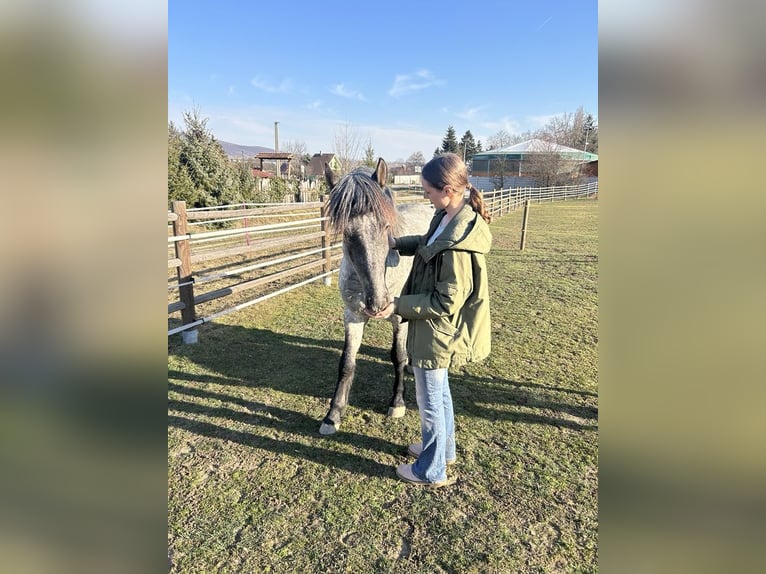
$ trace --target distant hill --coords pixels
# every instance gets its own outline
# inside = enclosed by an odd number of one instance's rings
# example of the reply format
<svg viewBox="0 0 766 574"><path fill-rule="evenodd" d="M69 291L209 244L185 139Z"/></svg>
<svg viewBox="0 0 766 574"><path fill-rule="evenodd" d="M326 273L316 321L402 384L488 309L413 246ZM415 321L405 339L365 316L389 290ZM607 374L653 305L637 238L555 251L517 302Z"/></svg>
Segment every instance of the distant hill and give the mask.
<svg viewBox="0 0 766 574"><path fill-rule="evenodd" d="M229 158L233 158L240 159L244 155L245 158L252 157L262 152L274 152L273 148L271 148L260 146L249 146L236 144L220 140L217 140L221 145Z"/></svg>

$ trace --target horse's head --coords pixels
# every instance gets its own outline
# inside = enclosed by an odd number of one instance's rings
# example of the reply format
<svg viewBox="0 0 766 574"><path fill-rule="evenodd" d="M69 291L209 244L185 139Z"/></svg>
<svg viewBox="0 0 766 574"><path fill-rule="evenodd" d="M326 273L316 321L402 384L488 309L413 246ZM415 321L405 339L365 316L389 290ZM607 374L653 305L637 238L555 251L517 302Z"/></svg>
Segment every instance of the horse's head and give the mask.
<svg viewBox="0 0 766 574"><path fill-rule="evenodd" d="M327 214L334 232L343 234L344 259L351 264L355 277L354 305L359 307L355 311L365 308L374 313L382 309L392 300L385 283L386 260L389 254L388 232L396 224L396 211L392 194L386 185L387 163L380 157L374 171L362 168L353 171L337 181L329 167L325 165L325 175L330 191Z"/></svg>

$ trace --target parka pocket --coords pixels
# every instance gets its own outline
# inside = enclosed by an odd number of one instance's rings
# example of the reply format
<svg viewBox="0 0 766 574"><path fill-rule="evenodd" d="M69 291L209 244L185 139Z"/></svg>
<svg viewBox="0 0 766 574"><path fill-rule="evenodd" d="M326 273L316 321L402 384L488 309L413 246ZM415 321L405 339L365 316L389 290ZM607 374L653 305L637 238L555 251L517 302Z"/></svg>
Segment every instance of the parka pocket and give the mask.
<svg viewBox="0 0 766 574"><path fill-rule="evenodd" d="M432 331L432 339L431 343L436 355L451 354L454 342L458 332L457 328L450 322L449 317L438 317L427 319L427 323Z"/></svg>

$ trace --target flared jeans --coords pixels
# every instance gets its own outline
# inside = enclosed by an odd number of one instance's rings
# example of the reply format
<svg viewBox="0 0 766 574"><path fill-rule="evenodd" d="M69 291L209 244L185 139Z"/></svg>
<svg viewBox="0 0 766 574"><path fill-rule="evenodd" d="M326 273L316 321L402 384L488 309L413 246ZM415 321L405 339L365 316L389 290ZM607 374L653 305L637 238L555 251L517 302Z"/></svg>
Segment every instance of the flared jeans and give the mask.
<svg viewBox="0 0 766 574"><path fill-rule="evenodd" d="M446 463L456 459L454 412L448 377L448 369L426 369L414 367L414 373L416 384L416 398L419 409L423 451L412 467L413 473L419 478L428 482L439 482L447 479Z"/></svg>

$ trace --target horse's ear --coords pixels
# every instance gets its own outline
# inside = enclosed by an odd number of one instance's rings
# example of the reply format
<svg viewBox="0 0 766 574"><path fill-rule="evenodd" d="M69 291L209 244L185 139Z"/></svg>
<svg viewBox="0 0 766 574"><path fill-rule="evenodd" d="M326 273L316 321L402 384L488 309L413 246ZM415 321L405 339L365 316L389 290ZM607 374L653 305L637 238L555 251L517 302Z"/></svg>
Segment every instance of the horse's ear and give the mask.
<svg viewBox="0 0 766 574"><path fill-rule="evenodd" d="M387 165L384 159L379 157L377 165L374 173L372 179L376 181L381 187L386 187L387 179Z"/></svg>
<svg viewBox="0 0 766 574"><path fill-rule="evenodd" d="M328 163L325 162L324 167L324 171L325 179L327 183L329 190L332 190L337 182L335 173L333 172Z"/></svg>

